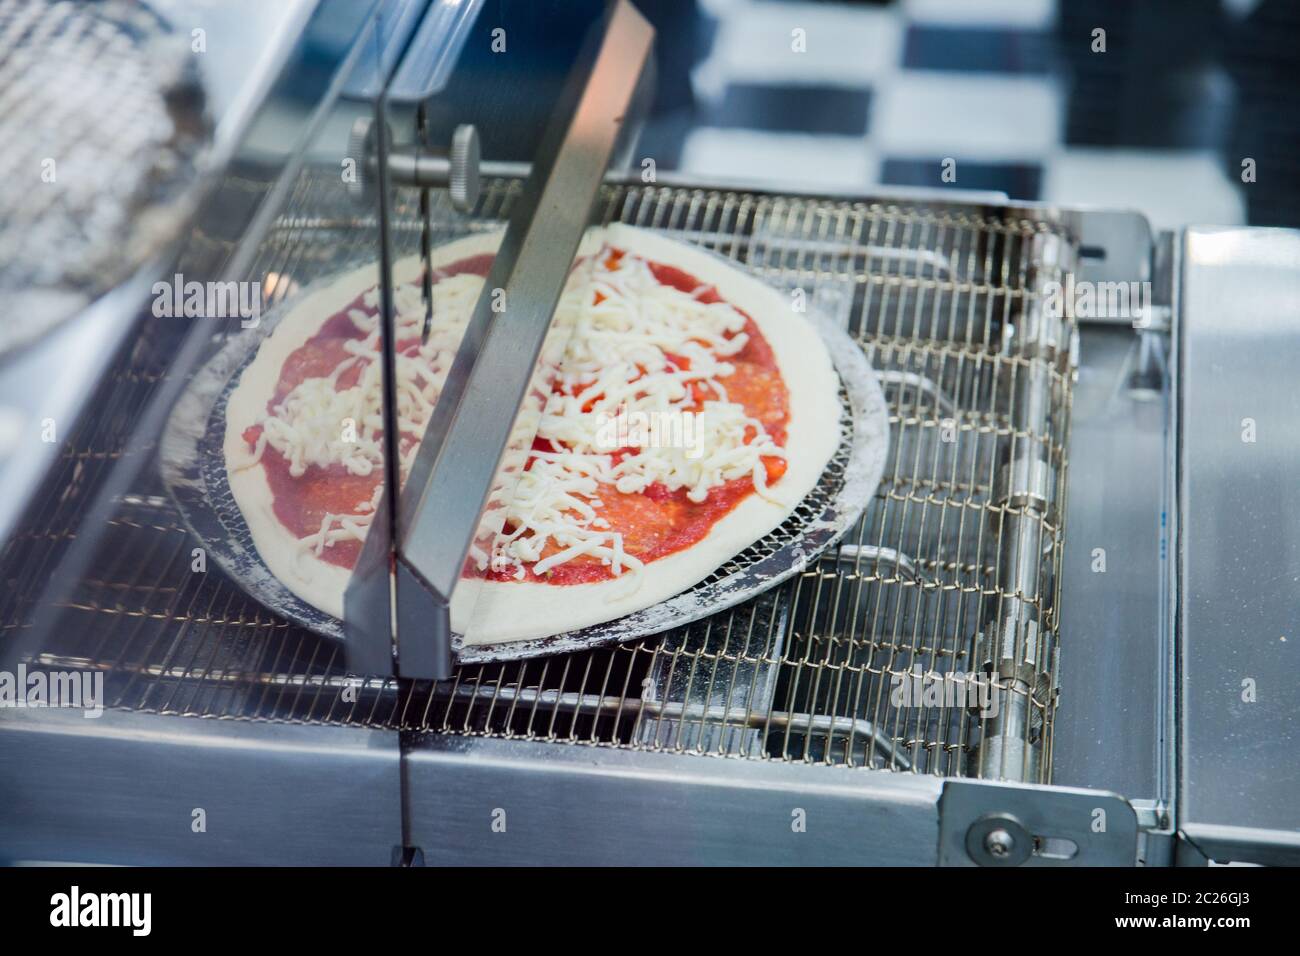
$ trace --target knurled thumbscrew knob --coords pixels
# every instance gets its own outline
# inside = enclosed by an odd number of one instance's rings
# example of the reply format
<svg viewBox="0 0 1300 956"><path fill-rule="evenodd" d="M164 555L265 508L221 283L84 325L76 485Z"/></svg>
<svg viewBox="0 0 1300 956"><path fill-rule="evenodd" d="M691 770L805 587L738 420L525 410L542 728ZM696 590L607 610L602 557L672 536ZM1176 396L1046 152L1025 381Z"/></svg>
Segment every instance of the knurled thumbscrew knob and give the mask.
<svg viewBox="0 0 1300 956"><path fill-rule="evenodd" d="M455 127L450 145L444 152L420 145L410 145L389 148L387 164L388 177L392 185L422 188L447 188L452 205L461 212L471 211L476 204L480 193L480 143L476 128L468 123ZM354 162L348 190L359 200L368 202L378 181L376 166L377 156L376 128L370 118L360 118L354 125L349 135L348 154Z"/></svg>
<svg viewBox="0 0 1300 956"><path fill-rule="evenodd" d="M373 165L376 148L373 138L374 123L370 117L360 117L354 122L349 134L346 157L349 161L345 174L345 180L350 196L359 201L369 201L374 175Z"/></svg>
<svg viewBox="0 0 1300 956"><path fill-rule="evenodd" d="M449 156L450 164L448 186L451 202L459 211L468 212L476 205L480 190L480 142L476 127L470 124L458 125L453 134Z"/></svg>

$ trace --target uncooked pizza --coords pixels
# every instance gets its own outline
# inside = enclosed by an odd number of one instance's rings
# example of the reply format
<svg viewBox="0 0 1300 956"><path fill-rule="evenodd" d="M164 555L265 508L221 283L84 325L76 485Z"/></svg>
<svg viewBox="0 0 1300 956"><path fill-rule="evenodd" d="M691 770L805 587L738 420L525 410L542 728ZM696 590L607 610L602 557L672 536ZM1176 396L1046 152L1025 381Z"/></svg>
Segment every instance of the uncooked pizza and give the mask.
<svg viewBox="0 0 1300 956"><path fill-rule="evenodd" d="M520 427L535 438L507 459L502 482L490 497L481 534L471 545L464 574L481 579L474 588L458 588L452 607L452 627L469 645L528 640L612 620L685 591L784 521L817 482L840 439L838 380L820 336L787 297L713 256L643 230L617 225L588 232L558 306L555 323L568 332L543 360L545 389L526 398ZM228 403L225 454L230 485L265 565L295 594L331 615L342 617L342 597L382 494L383 426L378 293L372 266L308 295L281 320L245 370ZM475 236L438 248L430 258L433 318L426 338L421 261L405 259L395 267L396 349L400 475L406 478L490 267L501 234Z"/></svg>

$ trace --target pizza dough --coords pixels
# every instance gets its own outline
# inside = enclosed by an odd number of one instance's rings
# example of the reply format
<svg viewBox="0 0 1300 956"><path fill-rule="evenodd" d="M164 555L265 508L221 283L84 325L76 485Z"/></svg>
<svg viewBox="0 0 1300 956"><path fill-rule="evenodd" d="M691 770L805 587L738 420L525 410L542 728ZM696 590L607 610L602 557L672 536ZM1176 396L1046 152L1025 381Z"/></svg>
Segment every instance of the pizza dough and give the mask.
<svg viewBox="0 0 1300 956"><path fill-rule="evenodd" d="M638 257L680 269L716 289L722 300L749 315L771 347L789 396L785 473L766 490L767 498L751 493L715 523L705 537L689 547L653 560L638 571L605 580L565 585L490 579L457 588L452 605L452 626L468 645L535 639L605 622L661 602L693 586L730 558L780 525L816 484L841 437L838 378L818 333L781 293L710 254L644 230L614 225L587 233L578 255L590 255L606 244ZM228 403L225 448L230 486L248 524L257 549L270 570L297 596L340 619L350 571L303 551L298 538L280 523L274 512L272 492L263 469L251 461L244 431L264 417L287 358L322 329L325 323L377 283L377 269L372 265L345 275L305 297L283 317L244 372ZM435 249L430 258L434 269L495 250L501 238L499 233L469 237ZM414 256L394 266L394 284L415 282L422 263Z"/></svg>

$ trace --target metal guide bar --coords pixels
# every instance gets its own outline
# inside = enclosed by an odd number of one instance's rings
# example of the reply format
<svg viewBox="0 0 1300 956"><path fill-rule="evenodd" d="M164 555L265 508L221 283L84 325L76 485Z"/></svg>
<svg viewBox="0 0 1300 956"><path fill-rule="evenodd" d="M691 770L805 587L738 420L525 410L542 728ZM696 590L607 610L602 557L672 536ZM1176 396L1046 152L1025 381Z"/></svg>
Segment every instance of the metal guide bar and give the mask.
<svg viewBox="0 0 1300 956"><path fill-rule="evenodd" d="M538 358L549 335L564 333L553 325L553 315L626 114L648 60L654 31L626 0L615 0L591 62L575 68L566 97L542 143L530 177L517 202L415 460L401 502L397 534L397 639L399 673L407 677L444 679L452 675L450 603L477 583L462 572L472 542L483 533L483 508L494 494L509 496L516 473L501 465L533 392L540 394ZM496 290L501 290L505 307L498 312Z"/></svg>
<svg viewBox="0 0 1300 956"><path fill-rule="evenodd" d="M602 219L660 229L681 241L705 245L785 289L803 288L811 306L843 323L882 373L891 412L892 446L882 486L842 545L758 600L655 638L579 654L458 669L448 682L411 682L349 673L341 645L289 625L253 602L215 570L191 572L191 541L151 472L103 529L81 525L79 492L98 470L113 467L134 417L165 372L179 328L158 321L116 371L99 402L100 415L71 440L50 491L1 556L0 645L27 628L62 548L75 535L102 534L101 554L79 582L58 628L40 636L42 660L102 668L113 707L232 719L369 726L944 775L1048 780L1055 703L1057 611L1071 373L1030 332L1024 311L1038 301L1044 243L1053 236L1069 254L1074 239L1039 221L1000 217L996 209L925 207L636 185L602 187L597 208ZM283 301L317 276L334 274L368 254L331 183L305 173L255 267L268 278L268 299ZM441 198L435 243L492 227L507 218L523 186L516 180L487 182L475 216L459 219ZM980 665L991 649L1007 647L1025 657L999 658L995 698L1015 715L998 725L964 697L990 678ZM394 209L397 256L414 252L420 239L415 195L401 191ZM910 681L941 689L941 700L899 704L894 693ZM1034 621L1039 634L996 628L1002 610L1018 609L1018 621ZM1033 494L1050 467L1052 505ZM1020 644L977 635L1021 634ZM1035 466L1012 471L1012 460L1029 459Z"/></svg>

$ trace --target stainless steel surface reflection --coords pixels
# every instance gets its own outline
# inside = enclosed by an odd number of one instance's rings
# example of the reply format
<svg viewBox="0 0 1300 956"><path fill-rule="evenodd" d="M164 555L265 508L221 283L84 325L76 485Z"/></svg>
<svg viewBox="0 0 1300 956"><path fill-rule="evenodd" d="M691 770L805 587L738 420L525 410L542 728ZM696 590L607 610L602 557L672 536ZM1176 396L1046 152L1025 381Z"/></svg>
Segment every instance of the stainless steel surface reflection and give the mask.
<svg viewBox="0 0 1300 956"><path fill-rule="evenodd" d="M1171 659L1164 605L1157 599L1169 570L1166 544L1172 515L1166 515L1163 477L1172 463L1172 436L1167 433L1170 393L1153 396L1129 388L1129 378L1141 345L1128 330L1094 325L1083 328L1079 378L1075 389L1070 454L1073 473L1068 501L1061 606L1061 698L1054 745L1054 783L1110 789L1134 799L1167 799L1171 786L1166 771L1166 685Z"/></svg>
<svg viewBox="0 0 1300 956"><path fill-rule="evenodd" d="M1196 228L1188 231L1185 241L1181 487L1185 587L1181 611L1182 727L1180 774L1180 826L1196 839L1198 828L1229 824L1236 833L1207 832L1201 848L1253 842L1261 829L1291 831L1273 836L1300 850L1300 845L1300 629L1300 333L1300 233L1285 230Z"/></svg>

